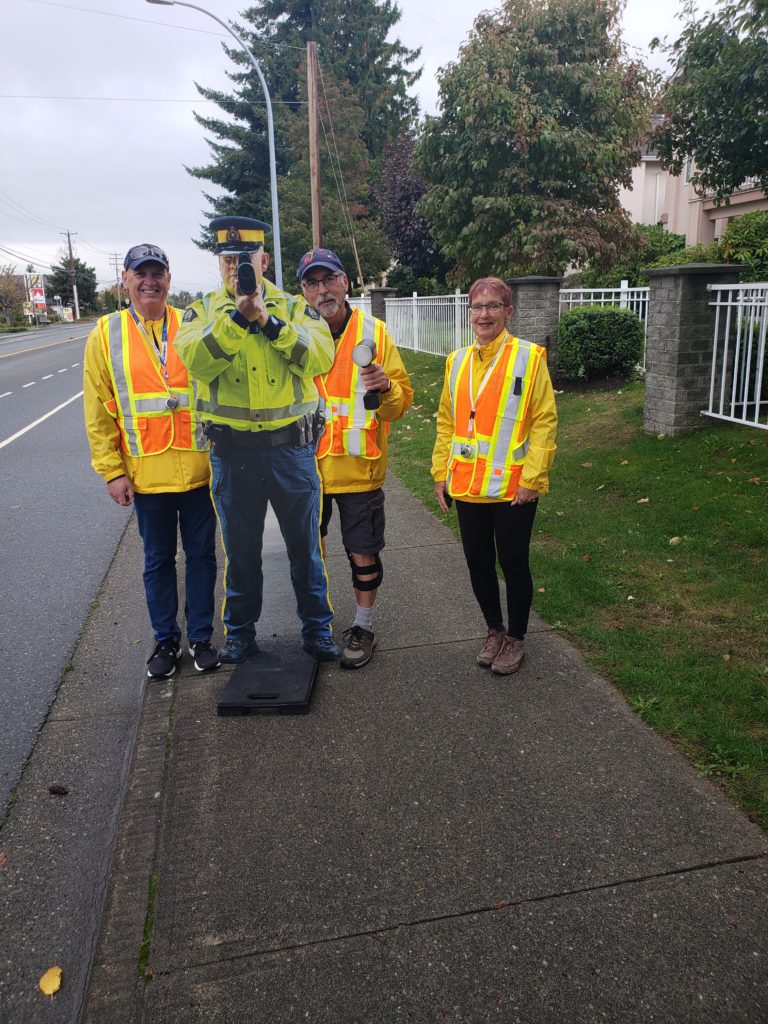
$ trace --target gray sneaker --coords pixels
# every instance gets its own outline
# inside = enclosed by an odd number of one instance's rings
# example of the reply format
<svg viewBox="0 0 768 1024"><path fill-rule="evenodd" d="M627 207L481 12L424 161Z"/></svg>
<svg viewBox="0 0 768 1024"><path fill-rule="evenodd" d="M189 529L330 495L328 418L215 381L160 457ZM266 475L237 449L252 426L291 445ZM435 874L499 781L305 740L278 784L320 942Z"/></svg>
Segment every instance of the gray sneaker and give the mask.
<svg viewBox="0 0 768 1024"><path fill-rule="evenodd" d="M351 669L363 667L370 661L376 644L374 633L358 625L354 625L343 633L344 647L340 661L342 667Z"/></svg>

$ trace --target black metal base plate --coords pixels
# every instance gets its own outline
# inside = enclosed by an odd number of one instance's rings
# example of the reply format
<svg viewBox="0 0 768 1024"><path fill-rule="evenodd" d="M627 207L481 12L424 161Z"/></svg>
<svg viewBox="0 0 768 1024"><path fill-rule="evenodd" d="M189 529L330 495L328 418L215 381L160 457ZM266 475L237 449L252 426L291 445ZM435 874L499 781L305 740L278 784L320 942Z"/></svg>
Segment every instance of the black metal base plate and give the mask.
<svg viewBox="0 0 768 1024"><path fill-rule="evenodd" d="M308 710L319 664L307 655L294 639L275 638L265 649L260 649L259 654L236 666L218 699L217 712L219 716L231 716L274 711L284 713L304 713Z"/></svg>

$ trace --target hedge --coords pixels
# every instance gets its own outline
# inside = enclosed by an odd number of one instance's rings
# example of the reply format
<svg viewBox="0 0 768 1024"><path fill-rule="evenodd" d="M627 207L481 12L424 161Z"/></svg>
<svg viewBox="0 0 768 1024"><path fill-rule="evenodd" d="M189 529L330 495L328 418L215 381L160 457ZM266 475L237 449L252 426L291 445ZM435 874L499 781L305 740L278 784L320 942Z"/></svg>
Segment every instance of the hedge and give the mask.
<svg viewBox="0 0 768 1024"><path fill-rule="evenodd" d="M602 376L615 375L630 378L642 359L644 336L642 321L629 309L595 305L574 307L561 314L559 321L557 359L558 375L569 380L587 381Z"/></svg>

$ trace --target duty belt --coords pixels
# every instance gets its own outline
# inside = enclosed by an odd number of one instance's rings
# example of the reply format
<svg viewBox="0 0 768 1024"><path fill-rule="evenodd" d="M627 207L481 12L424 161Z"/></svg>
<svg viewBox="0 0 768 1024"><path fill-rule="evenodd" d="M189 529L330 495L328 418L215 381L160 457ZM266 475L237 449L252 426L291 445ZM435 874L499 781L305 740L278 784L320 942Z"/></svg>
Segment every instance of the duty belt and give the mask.
<svg viewBox="0 0 768 1024"><path fill-rule="evenodd" d="M254 431L246 430L236 430L225 424L218 424L208 421L203 425L203 432L220 453L228 451L261 451L284 446L301 447L313 441L313 425L311 417L305 416L284 427L273 430Z"/></svg>

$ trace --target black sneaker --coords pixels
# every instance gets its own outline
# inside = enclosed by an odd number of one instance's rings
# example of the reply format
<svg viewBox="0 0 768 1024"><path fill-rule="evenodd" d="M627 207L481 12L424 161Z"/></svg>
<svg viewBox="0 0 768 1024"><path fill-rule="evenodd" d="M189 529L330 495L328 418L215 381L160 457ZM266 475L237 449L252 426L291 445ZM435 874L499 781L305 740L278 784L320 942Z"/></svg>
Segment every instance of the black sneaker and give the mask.
<svg viewBox="0 0 768 1024"><path fill-rule="evenodd" d="M147 662L148 668L147 674L149 678L170 678L175 674L177 663L181 656L180 644L177 640L166 639L157 643L153 652Z"/></svg>
<svg viewBox="0 0 768 1024"><path fill-rule="evenodd" d="M212 645L210 641L200 640L201 641L191 642L189 648L189 653L193 659L195 669L199 672L205 672L214 670L220 666L219 656L217 650Z"/></svg>
<svg viewBox="0 0 768 1024"><path fill-rule="evenodd" d="M307 653L316 661L321 662L331 662L339 659L341 652L331 636L322 635L303 642L303 649Z"/></svg>
<svg viewBox="0 0 768 1024"><path fill-rule="evenodd" d="M235 664L244 662L249 657L259 653L259 648L255 639L247 639L236 636L228 636L218 655L220 664Z"/></svg>
<svg viewBox="0 0 768 1024"><path fill-rule="evenodd" d="M340 661L340 665L345 668L360 668L367 664L371 659L376 644L373 631L369 631L358 625L354 625L343 633L344 647Z"/></svg>

